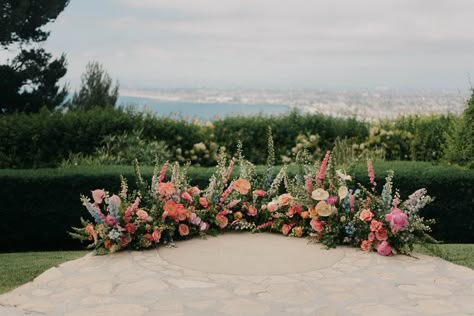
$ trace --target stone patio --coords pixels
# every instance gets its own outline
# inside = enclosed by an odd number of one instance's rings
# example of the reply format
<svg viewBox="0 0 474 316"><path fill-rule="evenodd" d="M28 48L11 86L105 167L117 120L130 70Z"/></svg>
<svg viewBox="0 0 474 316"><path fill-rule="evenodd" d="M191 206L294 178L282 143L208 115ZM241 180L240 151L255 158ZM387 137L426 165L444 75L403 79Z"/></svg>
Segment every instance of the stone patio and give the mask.
<svg viewBox="0 0 474 316"><path fill-rule="evenodd" d="M342 247L332 250L323 250L319 244L308 244L306 239L289 238L271 234L239 234L229 233L215 238L195 239L177 243L177 248L164 248L141 252L123 252L107 256L96 257L89 255L48 270L33 281L5 294L0 296L0 315L66 315L71 316L90 315L207 315L439 315L474 315L474 270L452 264L441 259L418 254L414 258L405 256L383 257L375 253L366 253L356 249Z"/></svg>

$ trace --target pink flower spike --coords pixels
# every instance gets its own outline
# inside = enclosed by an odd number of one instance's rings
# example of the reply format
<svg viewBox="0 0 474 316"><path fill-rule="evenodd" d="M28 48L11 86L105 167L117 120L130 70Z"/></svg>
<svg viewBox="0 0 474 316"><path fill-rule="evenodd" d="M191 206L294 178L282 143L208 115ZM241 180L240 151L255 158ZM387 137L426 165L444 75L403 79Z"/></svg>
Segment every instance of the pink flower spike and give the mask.
<svg viewBox="0 0 474 316"><path fill-rule="evenodd" d="M372 191L376 191L375 190L377 183L375 181L375 175L372 163L371 159L367 160L367 164L368 174L370 181L371 184L373 185L372 190Z"/></svg>
<svg viewBox="0 0 474 316"><path fill-rule="evenodd" d="M325 175L331 152L329 151L327 151L324 158L322 163L318 174L316 178L316 182L318 187L322 187L322 181L325 177Z"/></svg>
<svg viewBox="0 0 474 316"><path fill-rule="evenodd" d="M92 196L94 200L95 203L99 204L103 203L102 202L105 197L105 191L100 189L95 189L97 190L92 191Z"/></svg>
<svg viewBox="0 0 474 316"><path fill-rule="evenodd" d="M169 163L167 160L162 167L161 172L160 170L160 174L158 178L158 183L160 183L164 180L166 173L167 168Z"/></svg>

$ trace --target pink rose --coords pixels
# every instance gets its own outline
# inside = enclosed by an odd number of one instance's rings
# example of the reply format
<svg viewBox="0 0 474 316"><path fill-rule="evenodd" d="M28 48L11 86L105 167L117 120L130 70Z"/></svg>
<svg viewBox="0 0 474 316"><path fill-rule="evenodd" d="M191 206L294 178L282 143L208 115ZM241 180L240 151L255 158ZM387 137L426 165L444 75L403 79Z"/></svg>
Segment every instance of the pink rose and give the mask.
<svg viewBox="0 0 474 316"><path fill-rule="evenodd" d="M282 231L283 235L287 236L290 232L291 230L291 226L287 224L284 224L282 227Z"/></svg>
<svg viewBox="0 0 474 316"><path fill-rule="evenodd" d="M189 227L185 224L180 224L178 230L180 235L183 236L187 236L189 233Z"/></svg>
<svg viewBox="0 0 474 316"><path fill-rule="evenodd" d="M95 189L97 190L92 191L92 196L95 203L100 204L101 204L105 196L105 191L100 189Z"/></svg>
<svg viewBox="0 0 474 316"><path fill-rule="evenodd" d="M148 220L148 216L149 217L147 212L141 209L136 212L137 217L143 222L145 222Z"/></svg>
<svg viewBox="0 0 474 316"><path fill-rule="evenodd" d="M207 199L204 197L200 197L199 199L199 203L202 207L207 209L209 207Z"/></svg>
<svg viewBox="0 0 474 316"><path fill-rule="evenodd" d="M200 189L199 188L195 186L196 187L191 187L188 191L189 194L193 195L198 194L200 193Z"/></svg>
<svg viewBox="0 0 474 316"><path fill-rule="evenodd" d="M382 228L382 222L380 222L374 219L373 218L370 224L370 230L373 231L377 231Z"/></svg>
<svg viewBox="0 0 474 316"><path fill-rule="evenodd" d="M362 240L361 249L364 251L368 251L370 248L371 242L368 240L364 240L363 242Z"/></svg>
<svg viewBox="0 0 474 316"><path fill-rule="evenodd" d="M375 239L375 234L372 232L370 232L368 236L368 240L371 242L373 242Z"/></svg>
<svg viewBox="0 0 474 316"><path fill-rule="evenodd" d="M391 211L390 213L385 215L385 220L389 222L391 227L392 233L396 233L402 230L409 225L408 221L407 216L401 209L394 207Z"/></svg>
<svg viewBox="0 0 474 316"><path fill-rule="evenodd" d="M211 225L205 222L201 222L200 227L200 231L207 231L209 228L210 226Z"/></svg>
<svg viewBox="0 0 474 316"><path fill-rule="evenodd" d="M385 256L389 256L392 254L392 250L390 246L387 241L383 241L378 245L377 250L377 251L380 255Z"/></svg>
<svg viewBox="0 0 474 316"><path fill-rule="evenodd" d="M374 214L368 209L364 209L360 214L359 218L363 221L369 221L373 218Z"/></svg>
<svg viewBox="0 0 474 316"><path fill-rule="evenodd" d="M386 229L384 228L382 228L375 232L376 239L380 241L387 240L388 236L388 233Z"/></svg>
<svg viewBox="0 0 474 316"><path fill-rule="evenodd" d="M330 197L326 199L326 202L331 205L334 205L337 201L338 200L337 196L330 196Z"/></svg>
<svg viewBox="0 0 474 316"><path fill-rule="evenodd" d="M248 210L247 215L252 216L256 216L257 214L257 208L252 205L251 204L248 208Z"/></svg>
<svg viewBox="0 0 474 316"><path fill-rule="evenodd" d="M191 195L187 192L183 192L185 193L181 193L183 194L181 195L183 199L185 199L187 202L192 203L192 200L193 202Z"/></svg>
<svg viewBox="0 0 474 316"><path fill-rule="evenodd" d="M136 228L133 223L128 223L125 225L125 229L131 234L134 234L136 232Z"/></svg>
<svg viewBox="0 0 474 316"><path fill-rule="evenodd" d="M119 208L121 204L121 200L120 200L119 196L118 196L114 194L115 195L112 195L109 199L109 205L111 205L113 207Z"/></svg>
<svg viewBox="0 0 474 316"><path fill-rule="evenodd" d="M317 232L322 232L323 230L323 226L321 222L322 221L320 221L316 219L312 219L310 223L311 227Z"/></svg>

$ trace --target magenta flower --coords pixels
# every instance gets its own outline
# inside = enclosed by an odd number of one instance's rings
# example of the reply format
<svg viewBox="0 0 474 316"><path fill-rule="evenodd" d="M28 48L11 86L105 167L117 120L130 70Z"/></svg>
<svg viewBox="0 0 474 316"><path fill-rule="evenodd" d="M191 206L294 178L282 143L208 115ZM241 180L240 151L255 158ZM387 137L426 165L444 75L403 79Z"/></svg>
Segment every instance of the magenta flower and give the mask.
<svg viewBox="0 0 474 316"><path fill-rule="evenodd" d="M336 203L338 199L337 196L330 196L330 197L326 199L326 202L331 205L337 204Z"/></svg>
<svg viewBox="0 0 474 316"><path fill-rule="evenodd" d="M390 213L385 215L385 220L389 222L391 227L392 233L396 233L402 230L406 227L407 227L409 223L408 222L407 216L401 209L397 208L392 208L391 212Z"/></svg>
<svg viewBox="0 0 474 316"><path fill-rule="evenodd" d="M378 254L382 255L383 256L389 256L392 254L392 250L390 246L387 241L383 241L377 246L377 250Z"/></svg>

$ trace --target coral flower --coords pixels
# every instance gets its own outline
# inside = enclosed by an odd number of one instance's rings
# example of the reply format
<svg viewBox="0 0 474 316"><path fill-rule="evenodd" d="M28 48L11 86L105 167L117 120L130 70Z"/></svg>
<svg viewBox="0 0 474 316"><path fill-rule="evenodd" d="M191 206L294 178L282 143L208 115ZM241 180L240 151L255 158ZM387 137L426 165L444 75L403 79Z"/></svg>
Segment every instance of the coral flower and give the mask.
<svg viewBox="0 0 474 316"><path fill-rule="evenodd" d="M324 201L319 201L315 208L315 209L319 216L323 216L324 217L329 216L333 214L333 208L329 204Z"/></svg>
<svg viewBox="0 0 474 316"><path fill-rule="evenodd" d="M216 218L217 223L218 223L220 228L222 229L226 227L228 223L228 219L225 215L221 214L217 214L215 218Z"/></svg>
<svg viewBox="0 0 474 316"><path fill-rule="evenodd" d="M374 215L370 210L371 209L365 209L361 211L359 218L363 221L371 221Z"/></svg>
<svg viewBox="0 0 474 316"><path fill-rule="evenodd" d="M234 183L234 190L238 191L239 193L244 195L247 194L251 187L251 185L249 181L245 179L241 178L238 178Z"/></svg>
<svg viewBox="0 0 474 316"><path fill-rule="evenodd" d="M158 184L158 191L161 196L165 197L169 197L175 193L176 192L176 188L174 186L171 182L163 182Z"/></svg>
<svg viewBox="0 0 474 316"><path fill-rule="evenodd" d="M397 208L392 208L391 212L390 213L385 215L385 220L389 222L390 222L391 229L393 233L396 233L402 230L406 227L407 227L409 223L408 222L407 216L401 209Z"/></svg>
<svg viewBox="0 0 474 316"><path fill-rule="evenodd" d="M370 230L373 231L377 231L382 228L383 223L374 219L373 218L370 224Z"/></svg>
<svg viewBox="0 0 474 316"><path fill-rule="evenodd" d="M106 249L110 249L111 248L113 243L112 242L110 239L106 239L104 242L104 246Z"/></svg>
<svg viewBox="0 0 474 316"><path fill-rule="evenodd" d="M248 210L247 215L252 216L256 216L257 214L257 208L255 206L251 205L248 208Z"/></svg>
<svg viewBox="0 0 474 316"><path fill-rule="evenodd" d="M92 191L91 190L93 199L96 204L101 204L103 200L105 197L105 191L100 189L95 189L97 190Z"/></svg>
<svg viewBox="0 0 474 316"><path fill-rule="evenodd" d="M181 197L185 200L190 203L192 203L192 200L193 202L191 195L187 192L183 192L185 193L182 193Z"/></svg>
<svg viewBox="0 0 474 316"><path fill-rule="evenodd" d="M253 196L258 197L262 197L266 195L267 193L266 191L259 189L253 191Z"/></svg>
<svg viewBox="0 0 474 316"><path fill-rule="evenodd" d="M369 240L364 240L363 242L362 240L361 249L364 251L368 251L370 247L371 243Z"/></svg>
<svg viewBox="0 0 474 316"><path fill-rule="evenodd" d="M388 233L386 229L385 228L381 228L375 232L376 239L380 241L382 241L387 240L388 236Z"/></svg>
<svg viewBox="0 0 474 316"><path fill-rule="evenodd" d="M323 231L323 229L324 229L322 224L321 221L320 221L316 219L312 219L310 223L311 226L316 232L320 232L319 233Z"/></svg>
<svg viewBox="0 0 474 316"><path fill-rule="evenodd" d="M179 208L178 210L178 214L177 217L179 221L183 221L187 219L189 215L189 211L187 209L183 208Z"/></svg>
<svg viewBox="0 0 474 316"><path fill-rule="evenodd" d="M375 234L372 232L370 232L368 236L368 240L371 242L373 242L375 239Z"/></svg>
<svg viewBox="0 0 474 316"><path fill-rule="evenodd" d="M239 211L237 212L235 212L234 215L234 219L237 220L241 220L243 216L243 214Z"/></svg>
<svg viewBox="0 0 474 316"><path fill-rule="evenodd" d="M304 219L308 218L309 217L309 213L308 211L304 211L300 213L300 216Z"/></svg>
<svg viewBox="0 0 474 316"><path fill-rule="evenodd" d="M175 219L178 215L178 213L185 207L181 204L179 204L175 202L172 200L168 200L165 204L163 208L165 211L167 216L169 216Z"/></svg>
<svg viewBox="0 0 474 316"><path fill-rule="evenodd" d="M282 231L283 235L287 236L290 232L291 230L291 226L287 224L284 224L282 227Z"/></svg>
<svg viewBox="0 0 474 316"><path fill-rule="evenodd" d="M207 209L209 207L207 199L204 197L200 197L199 199L199 203L202 207Z"/></svg>
<svg viewBox="0 0 474 316"><path fill-rule="evenodd" d="M133 223L128 223L125 225L125 229L131 234L134 234L136 232L136 228Z"/></svg>
<svg viewBox="0 0 474 316"><path fill-rule="evenodd" d="M180 235L183 236L187 236L189 233L189 227L185 224L180 224L178 230Z"/></svg>
<svg viewBox="0 0 474 316"><path fill-rule="evenodd" d="M198 194L200 193L200 189L198 187L194 186L195 187L191 187L188 191L189 194L194 195Z"/></svg>

